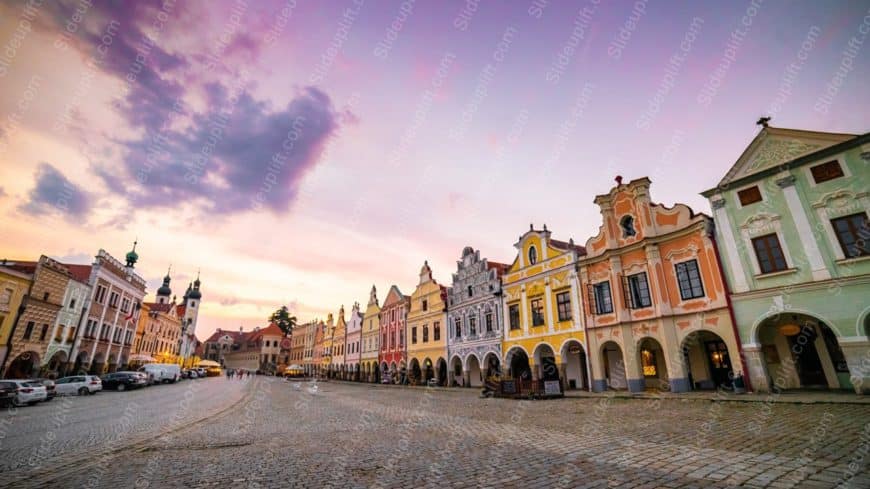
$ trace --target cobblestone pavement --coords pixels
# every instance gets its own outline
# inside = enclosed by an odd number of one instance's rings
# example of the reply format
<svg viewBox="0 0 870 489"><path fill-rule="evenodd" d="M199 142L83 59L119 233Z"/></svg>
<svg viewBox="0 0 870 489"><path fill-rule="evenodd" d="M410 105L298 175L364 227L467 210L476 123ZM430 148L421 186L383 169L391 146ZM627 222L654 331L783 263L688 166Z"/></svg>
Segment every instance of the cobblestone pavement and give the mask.
<svg viewBox="0 0 870 489"><path fill-rule="evenodd" d="M138 440L157 436L165 430L200 419L228 407L242 399L246 389L241 380L231 384L220 377L185 381L176 384L160 385L124 392L104 391L91 396L79 396L57 397L51 401L30 407L3 409L0 413L0 472L10 472L14 481L21 474L37 472L76 460L106 449L113 450Z"/></svg>
<svg viewBox="0 0 870 489"><path fill-rule="evenodd" d="M726 487L740 485L755 487L870 487L866 461L870 458L870 407L858 404L810 404L725 403L694 400L568 399L544 401L518 401L478 398L476 390L426 390L320 382L317 391L273 378L257 378L244 385L244 398L201 422L176 428L164 437L118 443L111 453L94 457L85 464L19 470L25 477L17 478L16 487L392 487ZM241 383L213 378L209 385L237 392ZM37 445L41 433L33 432L29 438Z"/></svg>

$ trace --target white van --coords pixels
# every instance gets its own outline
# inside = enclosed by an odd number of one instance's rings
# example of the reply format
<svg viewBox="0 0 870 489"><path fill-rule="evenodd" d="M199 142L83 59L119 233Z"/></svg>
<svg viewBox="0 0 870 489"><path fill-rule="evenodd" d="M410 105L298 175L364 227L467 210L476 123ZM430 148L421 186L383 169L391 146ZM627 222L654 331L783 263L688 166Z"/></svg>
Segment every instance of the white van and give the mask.
<svg viewBox="0 0 870 489"><path fill-rule="evenodd" d="M146 373L148 376L150 384L161 383L174 383L181 378L181 373L180 366L176 364L162 364L152 363L140 367L138 371Z"/></svg>

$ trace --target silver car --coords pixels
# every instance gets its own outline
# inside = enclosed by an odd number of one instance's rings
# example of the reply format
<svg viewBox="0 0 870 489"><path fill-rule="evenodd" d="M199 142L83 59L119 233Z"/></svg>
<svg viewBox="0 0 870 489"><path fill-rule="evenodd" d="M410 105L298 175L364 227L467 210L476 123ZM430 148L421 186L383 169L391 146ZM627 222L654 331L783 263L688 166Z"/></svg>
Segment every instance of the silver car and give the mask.
<svg viewBox="0 0 870 489"><path fill-rule="evenodd" d="M100 377L93 375L79 375L75 376L69 376L61 378L55 381L55 388L58 395L83 395L94 394L102 390L102 383Z"/></svg>
<svg viewBox="0 0 870 489"><path fill-rule="evenodd" d="M15 406L33 405L47 399L47 392L46 388L41 382L18 379L3 380L15 384L17 390L12 400L12 404Z"/></svg>

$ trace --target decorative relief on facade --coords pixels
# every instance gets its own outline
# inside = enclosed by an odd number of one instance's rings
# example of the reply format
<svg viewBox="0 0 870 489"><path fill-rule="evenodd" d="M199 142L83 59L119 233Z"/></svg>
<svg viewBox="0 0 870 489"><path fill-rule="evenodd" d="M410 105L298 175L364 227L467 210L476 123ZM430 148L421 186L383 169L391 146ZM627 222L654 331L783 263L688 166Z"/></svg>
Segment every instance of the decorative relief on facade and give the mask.
<svg viewBox="0 0 870 489"><path fill-rule="evenodd" d="M807 154L822 147L820 144L811 144L803 141L784 139L768 139L761 144L742 173L743 175L790 161L802 155Z"/></svg>

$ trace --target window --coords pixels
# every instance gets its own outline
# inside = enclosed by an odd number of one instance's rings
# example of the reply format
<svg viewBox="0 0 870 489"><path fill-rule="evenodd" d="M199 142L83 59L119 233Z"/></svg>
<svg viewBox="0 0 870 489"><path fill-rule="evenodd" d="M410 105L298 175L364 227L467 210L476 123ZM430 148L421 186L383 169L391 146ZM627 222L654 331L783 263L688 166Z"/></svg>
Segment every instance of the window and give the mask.
<svg viewBox="0 0 870 489"><path fill-rule="evenodd" d="M468 298L469 296L469 298L473 296L473 286L469 285L467 288Z"/></svg>
<svg viewBox="0 0 870 489"><path fill-rule="evenodd" d="M533 265L537 262L537 252L535 247L531 246L529 249L528 254L529 262L532 266Z"/></svg>
<svg viewBox="0 0 870 489"><path fill-rule="evenodd" d="M597 314L605 314L613 312L613 306L609 280L604 282L598 283L593 285L596 313Z"/></svg>
<svg viewBox="0 0 870 489"><path fill-rule="evenodd" d="M49 326L48 324L43 324L40 336L39 341L44 341L46 337L48 332Z"/></svg>
<svg viewBox="0 0 870 489"><path fill-rule="evenodd" d="M493 331L493 316L492 312L487 312L485 315L485 324L486 332L489 333Z"/></svg>
<svg viewBox="0 0 870 489"><path fill-rule="evenodd" d="M436 321L433 326L433 340L435 341L439 341L440 339L440 322Z"/></svg>
<svg viewBox="0 0 870 489"><path fill-rule="evenodd" d="M621 219L620 224L622 231L623 238L635 236L636 232L634 225L634 221L633 216L627 215Z"/></svg>
<svg viewBox="0 0 870 489"><path fill-rule="evenodd" d="M475 336L476 334L476 317L469 317L469 336Z"/></svg>
<svg viewBox="0 0 870 489"><path fill-rule="evenodd" d="M756 202L762 201L762 195L758 186L754 186L738 191L737 194L739 200L742 206L746 206Z"/></svg>
<svg viewBox="0 0 870 489"><path fill-rule="evenodd" d="M388 344L387 341L387 333L384 333L383 336L382 344L384 348L385 349L386 349Z"/></svg>
<svg viewBox="0 0 870 489"><path fill-rule="evenodd" d="M412 335L411 340L412 344L416 344L417 342L417 327L415 326L411 328Z"/></svg>
<svg viewBox="0 0 870 489"><path fill-rule="evenodd" d="M811 167L810 170L814 180L817 184L844 176L843 170L837 160L833 160L822 164Z"/></svg>
<svg viewBox="0 0 870 489"><path fill-rule="evenodd" d="M110 294L109 305L112 307L117 308L118 305L119 295L118 293L113 292Z"/></svg>
<svg viewBox="0 0 870 489"><path fill-rule="evenodd" d="M69 306L70 309L74 309L76 304L76 299L72 298L74 299L71 299Z"/></svg>
<svg viewBox="0 0 870 489"><path fill-rule="evenodd" d="M121 308L122 312L127 313L129 312L130 304L130 300L126 298L125 297L122 301L122 306Z"/></svg>
<svg viewBox="0 0 870 489"><path fill-rule="evenodd" d="M863 256L870 254L870 245L868 245L868 239L870 239L870 227L866 213L860 213L838 218L831 221L844 254L846 258L851 258Z"/></svg>
<svg viewBox="0 0 870 489"><path fill-rule="evenodd" d="M422 329L422 340L424 343L429 341L429 332L428 325L424 325Z"/></svg>
<svg viewBox="0 0 870 489"><path fill-rule="evenodd" d="M56 330L55 338L54 336L53 341L58 342L62 342L63 340L63 330L66 326L60 324Z"/></svg>
<svg viewBox="0 0 870 489"><path fill-rule="evenodd" d="M400 330L399 333L399 342L398 346L400 347L404 346L404 330Z"/></svg>
<svg viewBox="0 0 870 489"><path fill-rule="evenodd" d="M106 287L101 285L98 287L95 299L97 303L104 304L105 297L106 291Z"/></svg>
<svg viewBox="0 0 870 489"><path fill-rule="evenodd" d="M75 337L76 329L76 327L70 327L66 341L68 343L72 343Z"/></svg>
<svg viewBox="0 0 870 489"><path fill-rule="evenodd" d="M648 283L647 276L648 275L644 272L628 276L629 300L629 304L632 309L637 309L651 306L651 300Z"/></svg>
<svg viewBox="0 0 870 489"><path fill-rule="evenodd" d="M693 259L688 261L676 264L675 268L678 280L678 283L682 300L686 300L705 296L697 261Z"/></svg>
<svg viewBox="0 0 870 489"><path fill-rule="evenodd" d="M511 330L515 330L520 329L520 323L519 304L513 304L509 306L509 324Z"/></svg>
<svg viewBox="0 0 870 489"><path fill-rule="evenodd" d="M44 292L43 297L43 301L46 302L49 300L50 294L49 292Z"/></svg>
<svg viewBox="0 0 870 489"><path fill-rule="evenodd" d="M531 300L532 326L539 326L544 324L543 304L543 300L539 298Z"/></svg>
<svg viewBox="0 0 870 489"><path fill-rule="evenodd" d="M569 292L565 291L557 294L557 301L558 321L566 321L570 320L572 316L571 311L571 301Z"/></svg>
<svg viewBox="0 0 870 489"><path fill-rule="evenodd" d="M454 328L456 338L460 338L462 335L461 320L460 318L456 318L454 323L455 325L455 330Z"/></svg>
<svg viewBox="0 0 870 489"><path fill-rule="evenodd" d="M23 339L28 341L31 337L35 324L33 321L29 321L26 327L23 335Z"/></svg>
<svg viewBox="0 0 870 489"><path fill-rule="evenodd" d="M422 302L422 309L423 311L427 311L428 309L428 301L425 299L423 299Z"/></svg>
<svg viewBox="0 0 870 489"><path fill-rule="evenodd" d="M753 248L756 255L761 273L764 274L786 270L787 266L777 235L774 233L752 239Z"/></svg>

